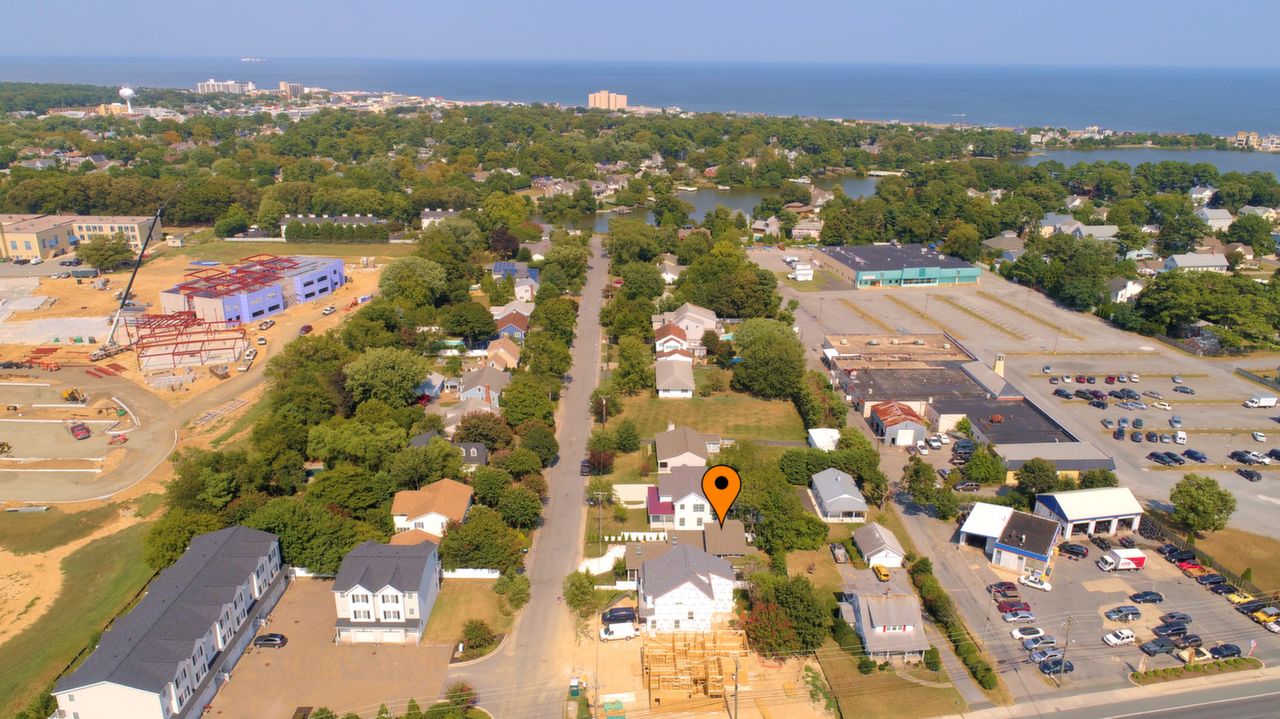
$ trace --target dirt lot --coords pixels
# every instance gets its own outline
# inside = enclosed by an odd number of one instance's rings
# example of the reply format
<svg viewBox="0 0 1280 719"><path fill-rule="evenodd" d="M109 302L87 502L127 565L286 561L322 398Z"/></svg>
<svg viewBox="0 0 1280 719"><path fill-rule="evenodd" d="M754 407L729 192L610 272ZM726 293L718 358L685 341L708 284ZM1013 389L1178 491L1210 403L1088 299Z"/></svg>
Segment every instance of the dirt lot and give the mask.
<svg viewBox="0 0 1280 719"><path fill-rule="evenodd" d="M333 643L335 614L331 580L300 579L292 583L262 631L284 633L289 643L281 649L248 649L204 716L251 719L289 716L297 706L328 707L340 715L349 711L371 717L382 702L401 710L409 698L415 698L424 707L440 694L450 651L449 645L337 645Z"/></svg>

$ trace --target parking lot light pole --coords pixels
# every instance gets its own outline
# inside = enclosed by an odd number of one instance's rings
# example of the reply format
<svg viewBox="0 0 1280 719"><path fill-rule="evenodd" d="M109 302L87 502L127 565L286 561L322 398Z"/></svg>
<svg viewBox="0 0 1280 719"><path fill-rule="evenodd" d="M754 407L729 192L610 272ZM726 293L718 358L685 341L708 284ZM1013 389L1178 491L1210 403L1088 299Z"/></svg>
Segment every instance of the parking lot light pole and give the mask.
<svg viewBox="0 0 1280 719"><path fill-rule="evenodd" d="M1061 686L1060 677L1066 671L1067 659L1067 655L1069 647L1071 629L1075 620L1069 615L1066 622L1066 627L1063 646L1063 653L1061 659L1062 664L1059 672L1055 673L1054 677L1055 685Z"/></svg>

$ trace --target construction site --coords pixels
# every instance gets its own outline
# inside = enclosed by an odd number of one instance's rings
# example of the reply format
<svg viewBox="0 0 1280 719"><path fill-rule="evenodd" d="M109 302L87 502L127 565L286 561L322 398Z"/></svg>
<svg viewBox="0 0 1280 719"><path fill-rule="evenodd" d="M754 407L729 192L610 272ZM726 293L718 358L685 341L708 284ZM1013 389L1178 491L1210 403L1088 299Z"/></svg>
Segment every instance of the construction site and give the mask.
<svg viewBox="0 0 1280 719"><path fill-rule="evenodd" d="M676 632L647 636L642 649L642 670L651 710L678 711L704 710L724 703L727 685L731 688L743 660L748 654L745 633L739 630L716 630L709 632Z"/></svg>

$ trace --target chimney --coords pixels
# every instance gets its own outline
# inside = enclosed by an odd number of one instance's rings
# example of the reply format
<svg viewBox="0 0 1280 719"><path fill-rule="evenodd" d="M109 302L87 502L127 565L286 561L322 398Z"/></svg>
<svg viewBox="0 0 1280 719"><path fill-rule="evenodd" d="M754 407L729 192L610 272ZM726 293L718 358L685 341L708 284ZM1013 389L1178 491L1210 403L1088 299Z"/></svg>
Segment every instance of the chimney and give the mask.
<svg viewBox="0 0 1280 719"><path fill-rule="evenodd" d="M1005 356L1002 352L996 355L993 366L993 370L996 375L1003 378L1005 375Z"/></svg>
<svg viewBox="0 0 1280 719"><path fill-rule="evenodd" d="M676 425L675 425L674 421L668 421L667 426L667 431L671 431L675 429Z"/></svg>

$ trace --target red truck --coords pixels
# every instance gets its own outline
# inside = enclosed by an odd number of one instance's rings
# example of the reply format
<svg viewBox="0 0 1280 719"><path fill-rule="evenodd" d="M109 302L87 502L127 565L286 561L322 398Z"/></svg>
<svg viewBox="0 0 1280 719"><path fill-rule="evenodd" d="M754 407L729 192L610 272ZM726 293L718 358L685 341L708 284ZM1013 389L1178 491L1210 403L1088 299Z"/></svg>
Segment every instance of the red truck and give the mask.
<svg viewBox="0 0 1280 719"><path fill-rule="evenodd" d="M67 429L75 439L80 440L88 439L91 435L90 429L83 422L75 422L68 425Z"/></svg>

